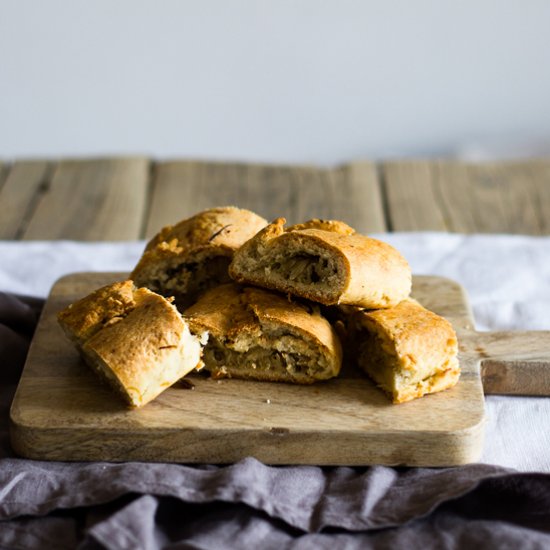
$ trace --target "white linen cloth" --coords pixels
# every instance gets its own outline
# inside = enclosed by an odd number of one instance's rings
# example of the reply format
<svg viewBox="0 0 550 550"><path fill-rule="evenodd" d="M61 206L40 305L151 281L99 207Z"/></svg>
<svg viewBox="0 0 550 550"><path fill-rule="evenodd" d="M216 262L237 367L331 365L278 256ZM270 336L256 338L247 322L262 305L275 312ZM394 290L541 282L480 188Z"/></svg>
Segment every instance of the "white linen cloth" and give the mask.
<svg viewBox="0 0 550 550"><path fill-rule="evenodd" d="M435 233L389 233L375 236L390 243L400 250L410 263L414 274L426 274L446 276L457 281L467 289L478 330L550 330L550 237L534 237L499 235L466 235ZM33 242L18 242L0 241L0 291L46 297L53 283L62 275L80 271L130 271L137 261L144 247L144 242L117 242L87 243L63 241ZM550 397L486 396L487 419L485 444L481 462L512 468L527 472L550 472Z"/></svg>

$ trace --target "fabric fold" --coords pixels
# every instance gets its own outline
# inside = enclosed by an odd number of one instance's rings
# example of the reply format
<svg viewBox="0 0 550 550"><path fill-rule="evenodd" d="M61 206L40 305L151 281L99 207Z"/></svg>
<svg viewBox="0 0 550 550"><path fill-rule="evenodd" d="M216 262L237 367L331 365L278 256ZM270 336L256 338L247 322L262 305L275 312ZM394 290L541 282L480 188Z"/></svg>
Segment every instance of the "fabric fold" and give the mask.
<svg viewBox="0 0 550 550"><path fill-rule="evenodd" d="M235 464L212 469L173 464L47 463L12 459L4 460L0 472L0 486L5 487L0 497L0 520L29 516L43 516L53 512L107 503L129 494L150 495L175 498L182 502L195 504L226 503L244 504L303 532L320 532L329 528L357 531L394 527L425 516L443 504L474 491L481 481L513 475L510 470L484 465L471 465L459 468L439 469L396 469L379 466L361 469L305 467L269 467L252 458L247 458Z"/></svg>
<svg viewBox="0 0 550 550"><path fill-rule="evenodd" d="M549 398L487 396L487 434L482 463L455 468L396 468L376 466L362 468L301 466L271 467L249 457L229 466L127 463L72 463L31 461L13 457L7 433L9 406L41 303L13 295L0 302L0 325L3 331L0 356L0 548L127 548L247 548L308 549L408 547L412 548L483 547L550 548L550 433L546 427L550 411ZM424 234L391 234L381 236L407 256L415 273L447 276L463 284L469 293L480 329L548 329L550 304L550 238ZM58 276L81 270L129 271L141 253L143 243L0 243L0 291L44 297Z"/></svg>

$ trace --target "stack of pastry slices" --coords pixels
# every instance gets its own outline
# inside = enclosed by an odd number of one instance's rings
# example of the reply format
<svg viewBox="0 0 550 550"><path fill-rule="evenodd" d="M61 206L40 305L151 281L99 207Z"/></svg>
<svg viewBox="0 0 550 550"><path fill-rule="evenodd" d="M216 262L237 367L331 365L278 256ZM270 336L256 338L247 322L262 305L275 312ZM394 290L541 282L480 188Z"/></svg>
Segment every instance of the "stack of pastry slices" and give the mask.
<svg viewBox="0 0 550 550"><path fill-rule="evenodd" d="M459 380L457 337L450 323L410 298L411 270L403 256L387 243L359 234L341 221L313 220L287 227L282 217L271 223L250 211L233 207L208 209L173 226L164 227L149 243L128 279L101 288L59 312L58 321L86 362L134 408L144 405L191 371L204 369L214 378L230 377L269 382L308 384L337 377L344 358L366 373L396 404L452 387Z"/></svg>

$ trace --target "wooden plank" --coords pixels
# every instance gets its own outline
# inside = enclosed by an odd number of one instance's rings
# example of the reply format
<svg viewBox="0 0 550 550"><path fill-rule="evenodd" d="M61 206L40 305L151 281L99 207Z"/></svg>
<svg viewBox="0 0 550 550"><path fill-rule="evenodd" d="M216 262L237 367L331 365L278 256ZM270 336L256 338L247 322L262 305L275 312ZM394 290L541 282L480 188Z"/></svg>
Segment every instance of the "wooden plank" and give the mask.
<svg viewBox="0 0 550 550"><path fill-rule="evenodd" d="M501 332L482 332L473 334L470 342L474 344L476 351L481 355L481 372L485 394L524 395L533 395L546 396L550 395L550 331L524 331L512 332L505 331Z"/></svg>
<svg viewBox="0 0 550 550"><path fill-rule="evenodd" d="M550 160L536 161L476 163L467 163L456 161L404 161L387 163L383 166L384 186L391 229L397 231L429 230L468 233L504 233L537 235L550 233Z"/></svg>
<svg viewBox="0 0 550 550"><path fill-rule="evenodd" d="M386 231L381 193L375 167L371 162L360 162L334 169L326 169L310 166L283 166L230 163L206 163L187 161L176 161L157 164L151 195L151 206L146 226L145 237L150 238L163 226L174 223L206 208L217 206L234 205L254 211L270 221L283 215L289 224L301 222L311 218L342 219L363 233Z"/></svg>
<svg viewBox="0 0 550 550"><path fill-rule="evenodd" d="M383 164L381 170L386 202L389 229L393 231L448 231L448 213L439 199L433 176L433 163L424 161L396 161Z"/></svg>
<svg viewBox="0 0 550 550"><path fill-rule="evenodd" d="M350 219L349 223L358 231L363 234L384 232L388 230L383 198L381 181L375 164L367 161L356 161L343 167L345 182L343 189L337 191L341 191L346 195L339 203L342 212L336 214L335 218Z"/></svg>
<svg viewBox="0 0 550 550"><path fill-rule="evenodd" d="M97 240L131 240L140 238L147 199L149 176L149 160L142 158L107 158L88 160L69 160L60 162L53 173L50 184L43 194L23 235L23 239L69 239L90 241Z"/></svg>
<svg viewBox="0 0 550 550"><path fill-rule="evenodd" d="M202 163L191 162L171 162L157 163L154 168L150 192L150 203L144 228L144 237L148 239L154 235L163 227L190 216L194 211L202 209L201 201L204 197L196 191L201 190L202 172Z"/></svg>
<svg viewBox="0 0 550 550"><path fill-rule="evenodd" d="M72 274L56 284L45 306L11 410L13 448L28 458L55 460L134 460L230 463L249 455L270 464L368 465L375 464L422 466L438 466L460 464L477 460L482 449L484 402L477 356L463 356L461 380L452 389L396 406L358 369L347 369L334 379L310 386L246 381L234 379L216 380L197 374L187 378L195 384L192 392L174 386L141 409L128 410L123 402L84 365L78 354L57 323L55 316L60 309L94 289L120 278L122 274ZM436 277L415 277L413 286L416 298L441 314L445 314L458 330L472 324L463 289L449 280Z"/></svg>
<svg viewBox="0 0 550 550"><path fill-rule="evenodd" d="M151 190L150 207L145 226L145 237L149 238L156 234L162 227L175 223L205 209L217 206L227 206L234 205L246 208L243 203L246 165L223 163L210 163L194 161L173 161L158 163L155 168Z"/></svg>
<svg viewBox="0 0 550 550"><path fill-rule="evenodd" d="M375 167L371 162L358 162L351 165L328 169L311 166L261 166L251 167L248 171L247 199L249 204L256 204L256 210L270 220L283 215L289 224L299 223L312 218L333 219L342 219L362 233L384 231L385 227L382 202Z"/></svg>
<svg viewBox="0 0 550 550"><path fill-rule="evenodd" d="M499 162L472 164L453 161L439 161L431 165L441 202L448 213L451 231L469 233L492 233L541 234L542 222L537 204L538 200L532 171L529 163Z"/></svg>
<svg viewBox="0 0 550 550"><path fill-rule="evenodd" d="M5 180L6 180L9 173L9 167L8 163L2 162L0 159L0 206L1 204L1 193Z"/></svg>
<svg viewBox="0 0 550 550"><path fill-rule="evenodd" d="M383 182L382 191L373 163L359 162L333 169L293 166L250 165L237 163L176 162L159 164L152 191L150 207L146 203L147 168L143 159L105 159L96 161L67 161L59 164L50 183L46 161L17 161L11 170L0 170L0 238L46 239L51 238L100 239L122 239L150 236L164 225L175 222L205 208L223 204L235 204L255 211L271 220L283 214L291 224L313 217L343 219L363 233L380 232L390 229L399 231L416 230L541 234L550 234L550 161L546 159L522 162L470 164L453 161L406 161L385 163L381 169ZM384 206L389 216L385 220Z"/></svg>
<svg viewBox="0 0 550 550"><path fill-rule="evenodd" d="M0 161L0 189L1 191L4 182L7 177L9 170L8 164L4 162Z"/></svg>
<svg viewBox="0 0 550 550"><path fill-rule="evenodd" d="M535 206L538 213L538 218L540 222L540 233L543 235L550 235L550 159L540 159L525 164L525 171L528 175L532 183L535 200Z"/></svg>
<svg viewBox="0 0 550 550"><path fill-rule="evenodd" d="M233 205L247 208L250 206L244 200L245 195L244 184L246 165L237 163L208 163L203 167L202 194L204 203L209 205L205 207Z"/></svg>
<svg viewBox="0 0 550 550"><path fill-rule="evenodd" d="M277 217L288 216L289 211L291 182L289 174L293 169L285 166L254 164L216 163L208 166L208 177L211 184L215 186L220 196L226 198L226 204L230 204L251 210L264 217L270 221Z"/></svg>
<svg viewBox="0 0 550 550"><path fill-rule="evenodd" d="M294 174L303 168L298 167L262 165L249 165L246 171L246 190L245 194L247 207L265 217L269 222L279 217L285 217L288 223L295 223L295 214L293 206L293 186Z"/></svg>
<svg viewBox="0 0 550 550"><path fill-rule="evenodd" d="M175 223L207 208L232 205L251 210L271 221L276 217L283 216L293 223L292 192L293 174L301 169L292 167L234 163L210 163L187 161L175 161L157 164L151 195L151 207L148 218L145 236L150 239L162 226Z"/></svg>
<svg viewBox="0 0 550 550"><path fill-rule="evenodd" d="M27 225L41 194L47 188L49 176L51 172L51 163L41 160L15 161L4 182L0 189L0 239L19 239L24 232Z"/></svg>

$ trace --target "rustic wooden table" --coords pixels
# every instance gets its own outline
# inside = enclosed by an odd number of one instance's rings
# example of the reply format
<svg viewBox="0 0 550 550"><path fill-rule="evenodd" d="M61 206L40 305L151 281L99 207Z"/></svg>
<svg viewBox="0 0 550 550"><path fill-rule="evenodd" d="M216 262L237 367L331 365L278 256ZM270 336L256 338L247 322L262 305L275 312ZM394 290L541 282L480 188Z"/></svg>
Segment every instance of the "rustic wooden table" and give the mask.
<svg viewBox="0 0 550 550"><path fill-rule="evenodd" d="M512 233L536 235L550 234L550 159L475 164L453 161L405 161L378 163L362 161L331 168L311 166L287 166L181 160L161 162L139 157L110 157L84 160L19 160L12 163L0 162L0 239L21 240L133 240L151 237L160 227L178 221L208 207L232 204L253 210L269 219L283 215L291 224L313 217L343 219L362 233L393 231L445 231L469 233Z"/></svg>

